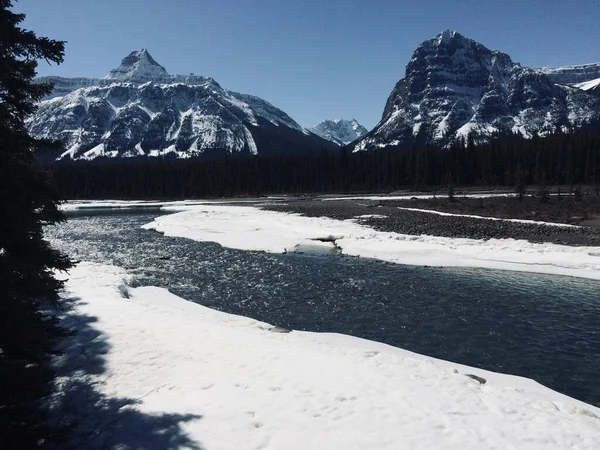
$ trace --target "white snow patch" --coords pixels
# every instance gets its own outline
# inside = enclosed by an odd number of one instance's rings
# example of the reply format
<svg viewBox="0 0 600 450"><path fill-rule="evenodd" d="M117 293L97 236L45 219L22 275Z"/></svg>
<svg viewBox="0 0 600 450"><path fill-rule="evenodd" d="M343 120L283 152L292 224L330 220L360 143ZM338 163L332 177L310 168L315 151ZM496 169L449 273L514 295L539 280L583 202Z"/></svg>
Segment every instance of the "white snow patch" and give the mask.
<svg viewBox="0 0 600 450"><path fill-rule="evenodd" d="M581 83L575 84L573 86L583 90L586 91L597 87L600 86L600 78L599 78L592 80Z"/></svg>
<svg viewBox="0 0 600 450"><path fill-rule="evenodd" d="M90 160L100 156L104 156L106 154L105 149L105 147L103 143L101 143L89 150L84 153L81 158L83 159Z"/></svg>
<svg viewBox="0 0 600 450"><path fill-rule="evenodd" d="M134 200L99 200L95 201L83 200L76 200L68 201L60 205L59 209L64 212L81 211L100 209L106 210L113 209L139 209L148 208L157 209L162 208L166 210L171 208L177 210L183 210L188 207L196 205L213 204L244 204L257 202L251 198L250 200L229 200L225 201L203 200L158 201Z"/></svg>
<svg viewBox="0 0 600 450"><path fill-rule="evenodd" d="M246 138L246 142L249 148L250 153L253 155L257 155L258 153L258 149L254 139L251 133L246 126L243 126L243 130Z"/></svg>
<svg viewBox="0 0 600 450"><path fill-rule="evenodd" d="M527 130L524 126L519 124L520 125L514 125L511 130L514 134L519 134L524 137L526 138L530 138L533 136Z"/></svg>
<svg viewBox="0 0 600 450"><path fill-rule="evenodd" d="M399 140L393 140L386 143L382 143L378 144L377 145L378 148L384 148L390 146L395 146L399 144L400 144L401 141Z"/></svg>
<svg viewBox="0 0 600 450"><path fill-rule="evenodd" d="M549 225L558 227L573 228L581 228L581 227L574 225L559 223L548 222L531 220L523 219L508 219L485 216L472 215L460 214L456 214L425 209L412 208L404 207L398 207L398 209L418 212L429 213L442 216L464 217L469 218L488 220L497 221L504 221L521 223L541 225Z"/></svg>
<svg viewBox="0 0 600 450"><path fill-rule="evenodd" d="M491 135L499 130L498 129L489 124L480 124L473 122L468 122L459 128L456 132L456 136L460 138L467 139L471 134L476 133L481 133Z"/></svg>
<svg viewBox="0 0 600 450"><path fill-rule="evenodd" d="M418 122L413 125L413 129L412 132L413 136L417 136L420 131L422 124L421 122Z"/></svg>
<svg viewBox="0 0 600 450"><path fill-rule="evenodd" d="M443 139L445 136L449 128L449 125L450 113L449 113L441 120L436 129L434 136L435 139ZM413 131L413 135L417 135Z"/></svg>
<svg viewBox="0 0 600 450"><path fill-rule="evenodd" d="M355 216L354 219L361 219L378 218L387 218L389 217L385 215L375 214L365 214L363 215Z"/></svg>
<svg viewBox="0 0 600 450"><path fill-rule="evenodd" d="M177 157L183 159L193 156L187 152L178 151L175 144L173 144L163 149L156 149L148 151L148 156L152 157L156 157L165 156L171 153L176 153Z"/></svg>
<svg viewBox="0 0 600 450"><path fill-rule="evenodd" d="M480 450L484 449L561 450L565 449L596 450L600 447L600 410L541 386L530 379L499 374L422 356L399 348L339 334L299 332L276 333L270 325L252 319L223 313L184 300L163 289L152 287L128 288L129 298L122 298L118 288L128 276L121 268L81 262L69 275L67 295L76 299L74 313L96 319L91 324L97 332L73 338L72 364L84 366L98 362L85 356L86 347L101 339L109 345L102 373L87 376L105 396L137 399L137 404L124 406L155 417L168 414L197 416L179 423L186 436L199 447L217 450L248 448L281 450L308 449L445 449ZM97 423L83 423L95 432L85 440L85 448L100 449L113 442L131 442L139 438L139 448L153 448L145 433L125 428L117 421L100 417ZM484 385L465 375L473 374L487 380ZM82 413L83 420L94 420Z"/></svg>

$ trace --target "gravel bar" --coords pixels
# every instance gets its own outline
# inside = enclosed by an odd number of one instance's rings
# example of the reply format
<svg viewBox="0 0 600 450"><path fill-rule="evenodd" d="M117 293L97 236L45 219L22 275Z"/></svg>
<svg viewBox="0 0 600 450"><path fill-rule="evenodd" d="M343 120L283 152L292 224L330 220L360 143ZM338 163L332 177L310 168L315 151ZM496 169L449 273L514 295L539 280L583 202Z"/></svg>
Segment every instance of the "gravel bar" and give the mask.
<svg viewBox="0 0 600 450"><path fill-rule="evenodd" d="M430 235L446 237L479 239L504 238L521 239L536 243L549 242L559 244L577 246L600 246L600 228L593 227L561 227L552 225L523 223L504 220L494 220L455 216L443 216L426 212L408 211L382 202L359 200L323 201L318 199L312 200L300 200L277 204L262 205L263 209L291 213L297 213L310 217L327 217L340 220L355 219L360 223L381 231L413 235ZM373 214L377 217L359 217Z"/></svg>

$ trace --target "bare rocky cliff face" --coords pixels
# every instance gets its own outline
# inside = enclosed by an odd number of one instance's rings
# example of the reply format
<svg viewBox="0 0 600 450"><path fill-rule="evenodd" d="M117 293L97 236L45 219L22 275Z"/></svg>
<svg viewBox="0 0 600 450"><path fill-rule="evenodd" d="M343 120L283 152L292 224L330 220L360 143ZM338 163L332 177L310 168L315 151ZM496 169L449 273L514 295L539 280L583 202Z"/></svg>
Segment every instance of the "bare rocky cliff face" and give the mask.
<svg viewBox="0 0 600 450"><path fill-rule="evenodd" d="M284 112L258 97L237 93L224 89L212 78L194 75L171 75L145 50L138 50L125 57L120 65L103 78L81 78L43 77L38 81L54 83L54 91L40 104L37 112L27 122L33 136L63 141L64 148L58 159L67 160L138 157L167 157L183 158L216 156L224 154L259 154L264 155L305 153L323 148L334 150L338 145L321 138L303 128Z"/></svg>
<svg viewBox="0 0 600 450"><path fill-rule="evenodd" d="M481 44L454 31L447 30L421 44L415 51L406 68L406 75L396 85L388 99L381 120L377 126L354 145L354 151L395 146L434 145L447 146L457 139L472 139L476 142L486 141L497 135L519 134L528 137L561 131L568 132L579 128L600 117L600 98L579 84L600 77L600 64L552 69L536 69L523 67L504 53L490 50Z"/></svg>

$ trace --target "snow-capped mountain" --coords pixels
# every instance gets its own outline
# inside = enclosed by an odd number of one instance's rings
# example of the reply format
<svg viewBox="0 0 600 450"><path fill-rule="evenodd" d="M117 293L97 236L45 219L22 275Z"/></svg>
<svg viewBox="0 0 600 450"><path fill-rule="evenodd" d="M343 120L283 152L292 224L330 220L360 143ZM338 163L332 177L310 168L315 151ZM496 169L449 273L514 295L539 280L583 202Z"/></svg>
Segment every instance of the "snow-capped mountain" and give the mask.
<svg viewBox="0 0 600 450"><path fill-rule="evenodd" d="M320 148L335 149L336 145L315 135L302 127L284 112L258 97L233 92L222 88L214 79L202 76L169 74L145 49L133 52L124 58L120 66L112 70L103 78L76 78L48 77L38 78L42 82L52 82L55 86L53 93L41 102L37 111L27 122L33 136L61 140L65 146L59 159L93 159L99 157L136 157L169 155L182 158L220 154L284 154L304 152Z"/></svg>
<svg viewBox="0 0 600 450"><path fill-rule="evenodd" d="M517 133L527 137L561 131L569 131L579 128L600 117L600 98L585 90L581 84L600 77L600 64L552 69L535 69L523 67L504 53L490 50L481 44L452 31L447 30L424 42L417 48L407 66L405 76L396 85L388 99L380 123L354 145L354 151L391 146L407 146L429 144L447 146L456 138L472 137L475 142L485 141L493 135L512 134Z"/></svg>
<svg viewBox="0 0 600 450"><path fill-rule="evenodd" d="M323 138L341 145L346 145L356 140L364 135L368 132L365 128L354 119L337 119L333 120L324 120L314 127L309 128L310 131L322 137Z"/></svg>

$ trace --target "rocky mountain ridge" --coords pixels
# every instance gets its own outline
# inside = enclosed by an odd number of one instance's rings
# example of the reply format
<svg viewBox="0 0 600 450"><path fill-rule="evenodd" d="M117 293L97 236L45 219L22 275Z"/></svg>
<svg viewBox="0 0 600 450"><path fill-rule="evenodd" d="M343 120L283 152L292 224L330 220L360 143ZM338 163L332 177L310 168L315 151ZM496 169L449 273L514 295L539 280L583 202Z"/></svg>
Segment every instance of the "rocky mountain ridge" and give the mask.
<svg viewBox="0 0 600 450"><path fill-rule="evenodd" d="M448 146L456 139L472 139L476 142L486 141L497 135L519 134L528 137L561 131L568 132L585 126L590 122L600 118L600 98L581 88L581 84L600 77L600 64L549 69L537 69L522 67L505 53L487 48L481 44L454 31L447 30L422 43L415 51L406 68L406 74L395 86L387 101L381 120L376 127L354 145L354 151L388 147L405 147L424 145Z"/></svg>
<svg viewBox="0 0 600 450"><path fill-rule="evenodd" d="M600 63L594 63L582 65L554 68L541 68L535 69L538 71L549 77L554 83L565 84L578 84L596 79L600 79Z"/></svg>
<svg viewBox="0 0 600 450"><path fill-rule="evenodd" d="M315 135L302 127L284 112L258 97L238 93L224 89L212 78L194 75L171 75L144 49L133 52L124 58L120 66L112 70L103 78L81 78L43 77L38 81L55 83L54 92L41 102L37 112L29 119L27 124L33 136L58 140L64 142L64 149L59 159L82 159L165 156L180 158L211 156L221 154L284 154L306 152L319 148L336 149L336 145Z"/></svg>

